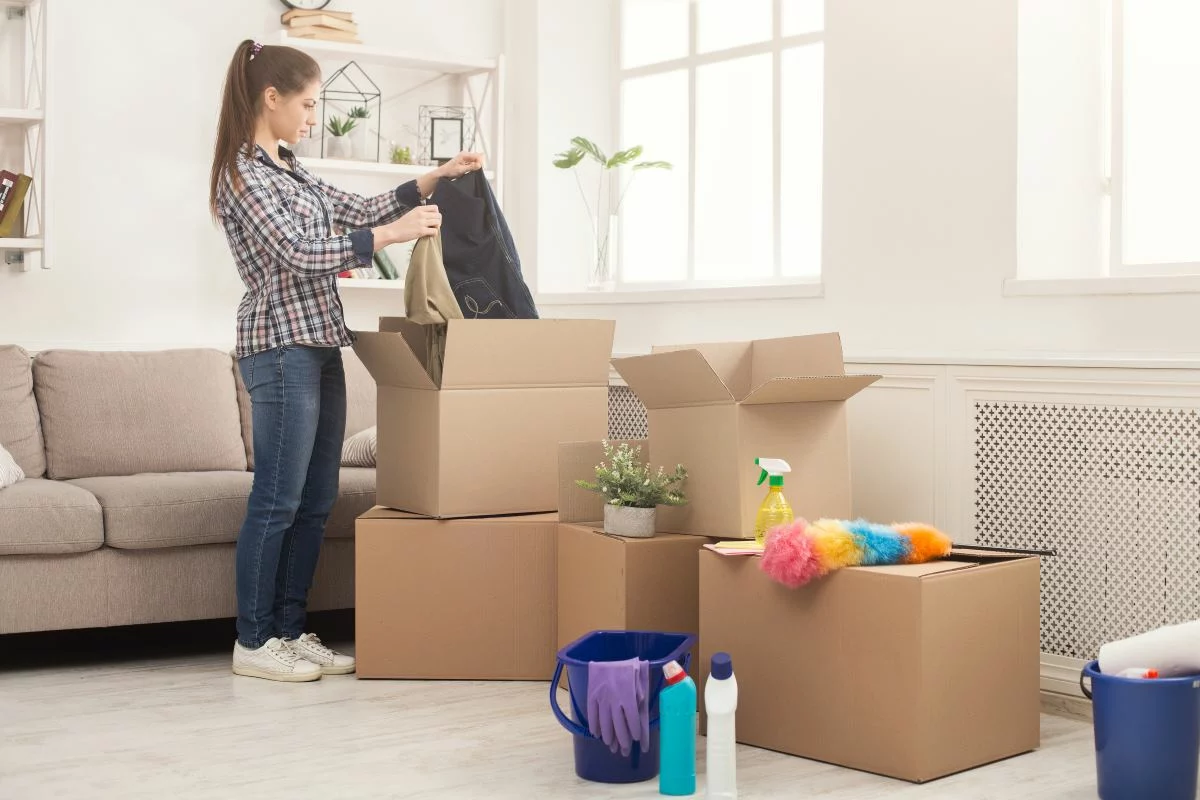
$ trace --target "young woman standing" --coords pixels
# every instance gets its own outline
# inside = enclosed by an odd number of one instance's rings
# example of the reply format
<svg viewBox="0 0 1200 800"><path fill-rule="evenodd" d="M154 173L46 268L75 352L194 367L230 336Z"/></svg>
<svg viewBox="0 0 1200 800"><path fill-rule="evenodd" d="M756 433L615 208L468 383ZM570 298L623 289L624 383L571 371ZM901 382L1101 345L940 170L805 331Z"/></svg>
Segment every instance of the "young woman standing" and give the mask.
<svg viewBox="0 0 1200 800"><path fill-rule="evenodd" d="M311 174L281 142L295 144L316 122L315 111L321 84L318 63L300 50L245 41L238 46L227 73L210 181L210 210L223 228L246 291L237 311L237 365L251 397L255 462L253 484L236 552L237 636L233 654L234 674L283 681L306 681L355 671L355 659L326 647L316 635L305 631L307 600L327 520L336 499L346 415L346 387L340 348L352 344L335 281L338 272L371 263L373 253L385 246L437 234L442 221L436 205L424 204L442 177L458 177L483 165L479 154L463 153L438 169L371 199L340 190Z"/></svg>

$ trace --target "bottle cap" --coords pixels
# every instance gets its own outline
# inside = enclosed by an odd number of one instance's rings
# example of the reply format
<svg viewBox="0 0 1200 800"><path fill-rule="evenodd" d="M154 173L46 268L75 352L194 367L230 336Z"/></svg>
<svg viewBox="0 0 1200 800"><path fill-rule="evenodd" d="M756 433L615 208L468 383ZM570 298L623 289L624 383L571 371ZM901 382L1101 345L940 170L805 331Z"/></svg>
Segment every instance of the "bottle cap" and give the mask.
<svg viewBox="0 0 1200 800"><path fill-rule="evenodd" d="M711 659L710 674L713 679L720 680L728 680L733 674L732 660L730 655L724 652L720 652L713 655Z"/></svg>
<svg viewBox="0 0 1200 800"><path fill-rule="evenodd" d="M1145 678L1150 679L1155 679L1159 678L1159 674L1158 670L1154 669L1148 669L1145 675Z"/></svg>
<svg viewBox="0 0 1200 800"><path fill-rule="evenodd" d="M665 680L665 684L668 686L678 683L688 677L686 672L676 661L672 660L663 666L663 672Z"/></svg>

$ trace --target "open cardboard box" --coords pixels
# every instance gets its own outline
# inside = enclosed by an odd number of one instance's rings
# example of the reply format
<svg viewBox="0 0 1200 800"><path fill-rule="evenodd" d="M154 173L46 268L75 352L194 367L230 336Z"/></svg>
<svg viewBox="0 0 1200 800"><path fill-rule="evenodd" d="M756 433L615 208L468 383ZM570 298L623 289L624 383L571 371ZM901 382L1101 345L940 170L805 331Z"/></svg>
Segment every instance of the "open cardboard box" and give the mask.
<svg viewBox="0 0 1200 800"><path fill-rule="evenodd" d="M1032 750L1040 741L1039 558L966 550L930 564L842 569L795 590L771 581L760 569L760 557L724 556L703 549L700 558L701 679L713 652L730 652L739 685L737 736L741 743L916 782L926 781Z"/></svg>
<svg viewBox="0 0 1200 800"><path fill-rule="evenodd" d="M851 516L849 447L845 401L879 379L877 375L845 375L840 336L834 333L776 339L657 348L650 355L613 360L613 365L647 408L654 463L671 468L681 463L690 471L686 490L692 502L680 508L659 509L659 530L732 539L753 538L755 513L767 490L757 485L759 471L754 462L756 457L783 458L793 470L785 479L784 492L797 516L843 518Z"/></svg>
<svg viewBox="0 0 1200 800"><path fill-rule="evenodd" d="M402 318L381 318L378 332L357 332L354 349L378 385L377 501L384 506L438 518L514 514L553 511L557 505L557 463L559 442L600 439L607 434L609 365L615 323L605 320L451 320L447 326L442 380L435 385L426 369L426 327Z"/></svg>

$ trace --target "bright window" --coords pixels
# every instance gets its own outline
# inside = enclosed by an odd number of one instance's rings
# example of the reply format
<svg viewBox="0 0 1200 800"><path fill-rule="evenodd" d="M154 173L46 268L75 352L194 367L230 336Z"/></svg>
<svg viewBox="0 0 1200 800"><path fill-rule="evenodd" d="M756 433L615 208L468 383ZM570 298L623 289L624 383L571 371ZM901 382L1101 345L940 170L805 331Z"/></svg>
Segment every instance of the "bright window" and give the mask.
<svg viewBox="0 0 1200 800"><path fill-rule="evenodd" d="M622 176L634 182L621 203L617 239L619 254L618 282L631 288L756 285L817 279L821 271L822 150L824 65L823 0L621 0L620 133L622 149L642 144L645 159L671 161L673 170L645 170Z"/></svg>

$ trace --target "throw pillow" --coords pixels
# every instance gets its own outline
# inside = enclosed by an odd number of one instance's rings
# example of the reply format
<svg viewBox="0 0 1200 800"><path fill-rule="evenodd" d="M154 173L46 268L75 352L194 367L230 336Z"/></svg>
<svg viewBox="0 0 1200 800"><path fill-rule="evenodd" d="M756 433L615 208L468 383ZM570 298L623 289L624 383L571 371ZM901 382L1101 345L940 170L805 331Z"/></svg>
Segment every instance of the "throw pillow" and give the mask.
<svg viewBox="0 0 1200 800"><path fill-rule="evenodd" d="M375 467L377 450L377 428L373 426L349 437L344 443L342 455L342 466L349 467Z"/></svg>
<svg viewBox="0 0 1200 800"><path fill-rule="evenodd" d="M16 462L13 456L0 444L0 489L6 488L24 479L25 475L22 469Z"/></svg>

